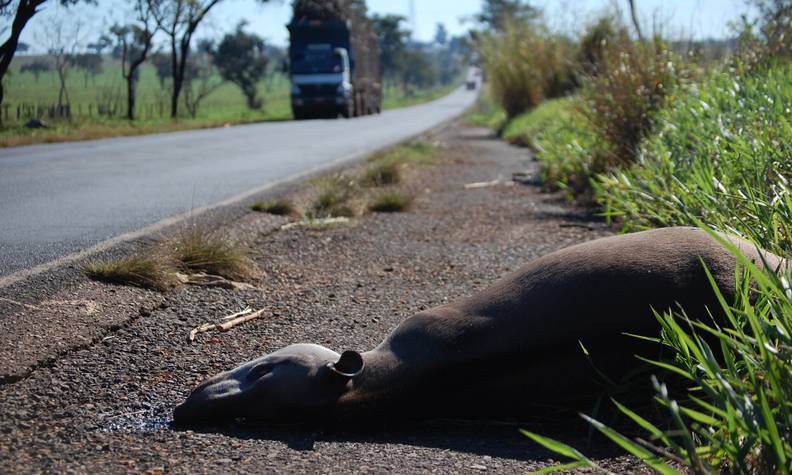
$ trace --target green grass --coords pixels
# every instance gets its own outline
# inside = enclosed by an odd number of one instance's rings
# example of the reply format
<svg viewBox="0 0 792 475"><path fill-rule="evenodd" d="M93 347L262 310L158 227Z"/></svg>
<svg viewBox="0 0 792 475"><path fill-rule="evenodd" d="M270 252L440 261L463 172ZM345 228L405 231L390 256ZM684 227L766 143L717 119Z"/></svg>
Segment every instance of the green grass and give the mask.
<svg viewBox="0 0 792 475"><path fill-rule="evenodd" d="M542 181L546 190L565 190L570 199L580 195L582 191L590 188L589 183L591 176L592 157L600 147L598 138L580 109L585 107L578 95L566 98L546 101L534 109L518 116L507 124L503 131L503 137L514 144L531 146L539 162Z"/></svg>
<svg viewBox="0 0 792 475"><path fill-rule="evenodd" d="M287 76L278 74L259 84L260 95L264 101L264 108L256 111L248 110L244 97L236 86L226 82L204 99L195 118L188 116L186 108L181 107L179 120L174 121L169 118L169 93L162 91L153 66L144 63L138 87L137 121L130 123L125 118L125 86L117 61L106 60L103 72L85 82L82 71L74 69L69 73L67 84L73 116L72 120L50 120L44 117L51 127L47 129L30 130L24 127L25 119L16 120L17 106L21 104L48 105L57 103L59 86L57 75L53 72L41 74L37 82L32 73L20 73L16 63L6 81L6 95L3 108L7 107L9 118L0 129L0 147L146 134L276 120L288 120L292 118L289 95L290 86ZM438 98L450 92L457 84L405 93L401 88L387 87L384 93L383 109L411 106ZM116 104L117 113L114 117L98 116L97 111L98 104ZM1 112L5 118L5 108Z"/></svg>
<svg viewBox="0 0 792 475"><path fill-rule="evenodd" d="M460 86L461 82L457 81L445 86L438 86L427 89L413 89L405 91L400 87L393 85L386 85L383 94L383 109L393 109L412 106L438 99L450 93Z"/></svg>
<svg viewBox="0 0 792 475"><path fill-rule="evenodd" d="M493 98L489 87L485 86L479 95L473 107L464 114L464 121L467 125L490 128L497 131L501 129L506 122L506 113L500 106L496 104Z"/></svg>
<svg viewBox="0 0 792 475"><path fill-rule="evenodd" d="M169 289L177 284L174 268L170 259L160 253L149 251L130 256L105 260L97 260L89 262L82 267L82 272L91 279L108 283L133 286L162 291Z"/></svg>
<svg viewBox="0 0 792 475"><path fill-rule="evenodd" d="M788 185L792 177L792 128L790 121L792 106L792 66L783 66L761 71L738 79L725 72L698 86L697 91L676 101L660 118L661 130L642 145L642 161L632 167L601 177L596 183L596 195L609 219L619 221L628 231L690 223L697 219L712 227L743 236L765 248L783 254L789 254L792 250L787 239L792 233L792 209Z"/></svg>
<svg viewBox="0 0 792 475"><path fill-rule="evenodd" d="M273 200L255 203L250 206L251 210L281 216L286 216L296 214L296 209L293 203L286 199L277 199Z"/></svg>
<svg viewBox="0 0 792 475"><path fill-rule="evenodd" d="M410 209L414 201L414 197L399 191L389 190L376 195L369 205L369 210L375 212L385 213L402 212Z"/></svg>
<svg viewBox="0 0 792 475"><path fill-rule="evenodd" d="M358 184L355 180L347 176L340 174L333 174L320 177L311 181L316 191L317 196L309 208L306 212L306 217L310 220L338 217L353 217L355 213L351 205L351 201L357 197L360 192Z"/></svg>
<svg viewBox="0 0 792 475"><path fill-rule="evenodd" d="M676 473L681 469L690 473L792 473L792 291L787 270L760 270L727 241L722 243L736 254L744 275L737 278L738 295L734 303L719 297L728 321L715 324L689 320L683 311L656 315L662 329L658 341L671 351L670 357L654 364L681 377L686 387L667 386L655 379L656 401L668 417L659 425L614 400L615 406L644 434L631 439L590 417L584 416L598 431L660 473ZM789 119L792 108L792 65L756 70L738 78L731 71L715 75L675 101L658 116L658 130L642 142L638 163L597 178L594 191L608 218L621 223L626 231L673 225L694 224L743 236L761 247L788 258L792 252L792 157L792 130ZM594 462L562 443L527 432L533 440L574 460L568 467L595 466Z"/></svg>

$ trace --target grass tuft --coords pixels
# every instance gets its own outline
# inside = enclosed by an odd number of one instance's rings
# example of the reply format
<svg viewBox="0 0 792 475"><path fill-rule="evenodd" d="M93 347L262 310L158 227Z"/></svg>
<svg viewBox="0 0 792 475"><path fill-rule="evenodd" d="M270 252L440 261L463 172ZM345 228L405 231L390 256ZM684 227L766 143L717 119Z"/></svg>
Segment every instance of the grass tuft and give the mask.
<svg viewBox="0 0 792 475"><path fill-rule="evenodd" d="M254 273L254 267L250 257L250 251L243 245L233 242L226 236L216 231L210 230L206 227L195 225L191 225L181 230L168 244L178 266L189 272L202 272L217 275L231 279L242 279L252 277Z"/></svg>
<svg viewBox="0 0 792 475"><path fill-rule="evenodd" d="M369 209L374 212L390 213L393 212L402 212L410 209L414 201L414 197L398 191L386 191L377 195L369 206Z"/></svg>
<svg viewBox="0 0 792 475"><path fill-rule="evenodd" d="M156 253L142 253L136 255L100 261L98 260L89 262L82 267L82 272L90 279L113 284L128 285L149 289L163 291L175 286L178 282L175 277L172 261L166 256Z"/></svg>
<svg viewBox="0 0 792 475"><path fill-rule="evenodd" d="M308 210L306 214L309 219L319 219L337 217L354 217L354 211L351 206L351 202L360 193L356 182L348 177L341 174L326 175L311 181L317 192L317 196L315 200Z"/></svg>
<svg viewBox="0 0 792 475"><path fill-rule="evenodd" d="M391 160L378 160L369 165L360 181L364 186L371 187L376 187L397 184L401 181L400 165L397 161Z"/></svg>
<svg viewBox="0 0 792 475"><path fill-rule="evenodd" d="M278 199L267 201L254 203L250 207L251 210L280 216L287 216L296 214L296 210L293 203L286 199Z"/></svg>

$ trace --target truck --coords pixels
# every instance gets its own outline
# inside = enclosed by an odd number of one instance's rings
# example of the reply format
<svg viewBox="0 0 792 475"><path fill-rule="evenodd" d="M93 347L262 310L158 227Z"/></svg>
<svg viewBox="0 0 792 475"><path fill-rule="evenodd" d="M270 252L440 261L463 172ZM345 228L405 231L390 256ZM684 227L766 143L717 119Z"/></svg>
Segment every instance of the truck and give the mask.
<svg viewBox="0 0 792 475"><path fill-rule="evenodd" d="M379 42L371 21L366 14L364 0L295 0L292 21L287 25L290 35L289 58L289 73L291 84L291 104L294 118L298 120L322 117L330 118L362 116L381 112L382 100Z"/></svg>

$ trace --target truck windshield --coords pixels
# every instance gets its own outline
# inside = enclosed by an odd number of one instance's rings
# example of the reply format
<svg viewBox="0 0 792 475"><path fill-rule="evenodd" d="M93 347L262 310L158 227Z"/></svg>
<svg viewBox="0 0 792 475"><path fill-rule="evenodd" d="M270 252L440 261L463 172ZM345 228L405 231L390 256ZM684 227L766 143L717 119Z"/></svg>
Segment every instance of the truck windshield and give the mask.
<svg viewBox="0 0 792 475"><path fill-rule="evenodd" d="M344 70L341 56L333 53L322 53L318 54L314 52L307 52L305 53L296 53L292 59L291 68L291 74L317 74L340 73Z"/></svg>

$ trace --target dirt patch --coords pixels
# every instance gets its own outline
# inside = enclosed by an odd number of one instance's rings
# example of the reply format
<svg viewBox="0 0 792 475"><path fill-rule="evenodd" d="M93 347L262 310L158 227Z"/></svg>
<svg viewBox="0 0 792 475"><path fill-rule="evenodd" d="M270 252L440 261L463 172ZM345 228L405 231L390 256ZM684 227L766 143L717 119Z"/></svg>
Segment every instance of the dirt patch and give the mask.
<svg viewBox="0 0 792 475"><path fill-rule="evenodd" d="M399 187L418 196L409 213L364 215L352 227L318 230L299 227L279 230L290 219L253 212L226 226L230 233L252 245L261 274L252 288L236 290L191 285L165 295L86 282L66 295L50 296L46 305L28 301L0 320L2 372L25 375L0 387L0 470L99 472L153 471L196 472L426 472L449 473L488 471L522 473L547 464L553 455L531 444L512 424L437 422L385 427L360 433L305 427L231 427L219 433L174 432L167 425L173 407L204 377L285 345L302 342L320 343L336 350L372 348L407 315L478 291L505 273L538 256L569 245L609 234L600 226L576 225L595 221L580 212L561 206L556 197L541 194L536 187L506 184L469 189L465 184L492 181L535 166L527 153L489 138L487 131L452 126L434 137L445 145L444 157L434 167L422 167L406 175ZM224 333L204 333L191 344L187 339L191 329L246 308L267 309L267 314ZM59 349L58 341L69 341L70 328L102 325L94 338L42 364L31 365L37 355ZM638 470L634 461L626 457L609 460L609 469L619 473ZM570 439L585 447L586 427L581 423L571 428L577 434ZM586 452L605 457L614 455L596 446ZM111 329L114 318L126 323ZM54 313L58 315L49 326L47 318ZM45 338L35 337L48 327ZM542 432L557 430L544 425Z"/></svg>

